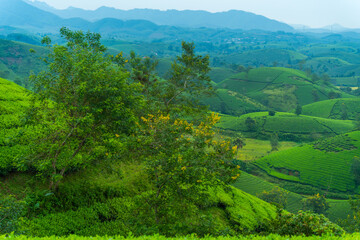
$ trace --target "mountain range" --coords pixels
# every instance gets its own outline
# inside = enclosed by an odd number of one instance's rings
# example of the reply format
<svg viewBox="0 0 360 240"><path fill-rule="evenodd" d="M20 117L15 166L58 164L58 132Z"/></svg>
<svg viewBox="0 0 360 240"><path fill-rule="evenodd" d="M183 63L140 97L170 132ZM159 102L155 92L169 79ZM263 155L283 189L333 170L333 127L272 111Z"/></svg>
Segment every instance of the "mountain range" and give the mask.
<svg viewBox="0 0 360 240"><path fill-rule="evenodd" d="M233 10L226 12L212 13L204 11L196 11L188 10L184 11L172 10L163 11L150 9L144 9L122 10L106 7L102 7L93 11L74 8L69 8L64 10L60 10L53 8L42 2L26 0L0 0L0 25L25 28L35 31L49 31L57 29L61 26L66 26L78 28L87 28L94 22L99 20L112 18L120 21L106 21L109 23L123 23L122 21L136 20L142 20L149 21L157 25L164 25L188 28L198 28L202 27L211 28L225 28L232 29L253 30L251 29L270 31L293 31L292 27L284 23L251 13L243 11Z"/></svg>

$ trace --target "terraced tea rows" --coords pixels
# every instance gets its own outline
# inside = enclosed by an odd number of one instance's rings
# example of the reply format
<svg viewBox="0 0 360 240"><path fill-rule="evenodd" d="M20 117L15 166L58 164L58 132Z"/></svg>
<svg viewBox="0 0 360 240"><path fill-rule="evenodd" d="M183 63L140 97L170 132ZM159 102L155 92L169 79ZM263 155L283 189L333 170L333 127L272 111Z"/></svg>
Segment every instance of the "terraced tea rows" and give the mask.
<svg viewBox="0 0 360 240"><path fill-rule="evenodd" d="M355 120L360 112L360 98L347 98L345 99L334 99L318 102L303 106L303 114L307 115L320 117L324 118L339 119L348 119Z"/></svg>
<svg viewBox="0 0 360 240"><path fill-rule="evenodd" d="M270 175L285 180L297 182L304 184L308 184L323 189L345 192L357 192L351 168L353 158L360 155L360 131L348 133L345 137L339 137L327 140L332 149L319 149L319 146L328 145L324 143L307 144L302 146L280 152L274 153L259 160L255 161L255 165L267 172ZM349 151L346 146L348 146L353 145ZM347 141L350 137L351 142Z"/></svg>
<svg viewBox="0 0 360 240"><path fill-rule="evenodd" d="M259 112L257 113L252 113L236 117L225 115L223 115L220 122L217 126L220 128L229 130L247 132L252 131L246 123L246 119L251 118L255 120L256 131L258 131L288 133L309 134L315 133L330 134L340 134L348 132L354 129L355 127L352 121L334 120L302 115L298 116L294 114L277 112L274 116L270 116L268 112Z"/></svg>
<svg viewBox="0 0 360 240"><path fill-rule="evenodd" d="M21 145L15 144L13 140L17 133L16 129L20 126L21 122L21 118L24 110L29 104L29 98L27 94L25 89L9 81L0 78L0 175L5 173L12 168L12 161L13 159L21 149Z"/></svg>
<svg viewBox="0 0 360 240"><path fill-rule="evenodd" d="M321 82L314 83L304 72L297 70L288 68L272 67L274 68L265 67L250 70L232 76L217 84L218 89L226 89L243 94L271 108L281 111L289 111L294 108L299 104L304 105L312 103L316 101L329 99L329 93L334 92L339 94L344 97L349 98L354 96L341 92L336 88L332 86L324 84ZM314 94L317 96L315 100Z"/></svg>

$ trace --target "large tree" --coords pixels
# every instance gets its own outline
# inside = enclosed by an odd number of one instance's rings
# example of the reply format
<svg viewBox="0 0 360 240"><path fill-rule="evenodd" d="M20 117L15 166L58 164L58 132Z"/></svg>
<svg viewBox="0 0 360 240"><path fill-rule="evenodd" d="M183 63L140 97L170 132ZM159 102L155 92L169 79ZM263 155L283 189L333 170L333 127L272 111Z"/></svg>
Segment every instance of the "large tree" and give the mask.
<svg viewBox="0 0 360 240"><path fill-rule="evenodd" d="M131 132L135 121L134 111L141 103L141 99L138 93L140 86L136 84L131 84L127 82L129 74L125 69L115 66L110 58L105 55L106 48L100 42L100 35L93 33L84 33L80 31L71 31L66 28L62 28L59 33L68 42L64 45L51 45L51 40L45 36L43 43L47 44L52 51L45 61L49 64L47 70L37 75L30 76L34 87L33 104L29 112L28 123L32 123L34 133L27 155L28 165L36 169L38 173L50 179L50 188L55 189L67 171L84 166L93 160L104 158L115 145L118 152L121 145L121 138Z"/></svg>

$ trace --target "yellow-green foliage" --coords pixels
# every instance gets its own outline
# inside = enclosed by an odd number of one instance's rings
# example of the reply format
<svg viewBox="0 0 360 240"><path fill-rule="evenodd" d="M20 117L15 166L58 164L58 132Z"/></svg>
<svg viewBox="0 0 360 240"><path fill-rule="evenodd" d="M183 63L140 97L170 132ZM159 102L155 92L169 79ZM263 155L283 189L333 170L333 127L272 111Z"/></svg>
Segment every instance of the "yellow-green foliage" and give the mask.
<svg viewBox="0 0 360 240"><path fill-rule="evenodd" d="M269 141L267 140L262 140L247 138L245 139L244 139L246 145L238 151L237 158L238 160L247 161L252 161L258 159L267 155L270 154L271 150L271 146ZM288 149L296 146L298 144L297 143L289 141L283 141L279 142L279 151Z"/></svg>
<svg viewBox="0 0 360 240"><path fill-rule="evenodd" d="M349 240L360 239L360 233L356 233L351 235L335 236L313 236L309 237L297 236L281 236L272 234L267 236L258 236L254 235L246 236L238 236L234 237L228 236L215 237L207 236L200 239L196 234L182 237L171 238L157 235L153 236L148 236L134 237L130 235L126 237L122 236L95 236L90 238L93 240L110 240L108 239L117 240L164 240L218 240L244 240L248 239L257 240L310 240ZM42 237L30 237L23 235L17 236L13 235L6 235L0 236L0 239L5 239L28 240L86 240L90 237L84 237L72 235L65 237L55 237L55 236L40 238Z"/></svg>
<svg viewBox="0 0 360 240"><path fill-rule="evenodd" d="M272 154L256 161L255 164L269 174L278 178L307 184L324 189L328 189L347 192L348 191L352 192L356 191L354 177L350 169L353 157L360 155L360 131L347 134L342 137L340 136L317 142L313 144L309 144Z"/></svg>
<svg viewBox="0 0 360 240"><path fill-rule="evenodd" d="M13 139L18 133L18 129L20 126L23 119L23 114L25 110L29 105L29 98L25 89L9 81L0 78L0 174L3 174L12 169L13 159L17 157L17 155L20 151L21 145L15 143Z"/></svg>

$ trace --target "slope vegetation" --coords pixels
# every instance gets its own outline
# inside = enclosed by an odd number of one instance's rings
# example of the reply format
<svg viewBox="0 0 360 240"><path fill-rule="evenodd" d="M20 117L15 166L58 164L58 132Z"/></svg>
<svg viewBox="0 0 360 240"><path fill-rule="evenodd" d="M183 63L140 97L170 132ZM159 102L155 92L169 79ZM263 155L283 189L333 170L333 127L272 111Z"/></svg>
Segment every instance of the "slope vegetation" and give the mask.
<svg viewBox="0 0 360 240"><path fill-rule="evenodd" d="M288 111L295 108L298 104L303 105L312 103L316 100L314 96L315 94L319 100L325 100L329 99L329 93L334 92L344 97L352 97L352 96L341 92L334 87L320 83L315 83L303 72L298 70L286 68L278 68L280 67L271 68L265 67L267 68L259 68L237 74L221 82L216 86L219 88L223 88L240 93L252 98L269 107L281 111Z"/></svg>
<svg viewBox="0 0 360 240"><path fill-rule="evenodd" d="M298 140L291 138L296 134L301 136L310 137L314 134L319 134L327 136L340 134L348 132L354 129L355 127L352 121L346 120L337 120L301 115L297 116L296 114L277 112L274 116L270 116L268 112L259 112L255 113L250 113L238 117L223 115L220 122L217 126L218 128L235 131L240 131L245 133L254 134L263 132L268 133L278 132L279 136L287 140ZM255 120L251 126L246 123L248 118Z"/></svg>
<svg viewBox="0 0 360 240"><path fill-rule="evenodd" d="M313 116L325 118L336 119L348 119L355 120L360 112L360 98L347 98L345 99L334 99L318 102L303 106L302 111L303 114Z"/></svg>
<svg viewBox="0 0 360 240"><path fill-rule="evenodd" d="M354 157L360 156L360 131L354 132L322 140L309 144L283 151L274 153L255 161L255 165L265 171L270 175L280 179L291 181L314 186L323 189L342 192L349 192L351 193L358 192L355 182L355 177L351 169Z"/></svg>
<svg viewBox="0 0 360 240"><path fill-rule="evenodd" d="M209 106L210 110L221 113L225 114L234 115L239 115L254 112L264 111L267 110L267 107L256 101L242 94L232 91L225 89L217 89L214 96L208 98L202 99L202 103Z"/></svg>
<svg viewBox="0 0 360 240"><path fill-rule="evenodd" d="M23 113L26 108L30 103L25 89L9 81L0 78L0 174L4 174L13 168L12 162L17 156L21 149L22 145L15 142L14 138L18 133L18 129L21 125L21 121L23 117Z"/></svg>

